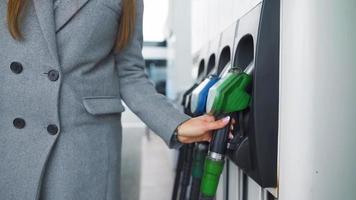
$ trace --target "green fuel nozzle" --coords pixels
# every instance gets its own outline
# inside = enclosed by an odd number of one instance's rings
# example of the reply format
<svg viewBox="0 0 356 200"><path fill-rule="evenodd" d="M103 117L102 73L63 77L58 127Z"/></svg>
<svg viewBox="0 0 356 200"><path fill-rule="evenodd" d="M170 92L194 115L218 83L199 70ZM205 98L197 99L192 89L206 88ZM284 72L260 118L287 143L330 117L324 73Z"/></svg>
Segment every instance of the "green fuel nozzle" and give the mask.
<svg viewBox="0 0 356 200"><path fill-rule="evenodd" d="M243 73L239 68L234 68L230 69L229 73L225 76L217 83L211 88L210 88L207 102L207 106L206 108L207 112L216 116L222 113L231 113L243 110L247 107L250 101L250 95L246 92L246 88L250 85L252 81L252 76L251 74L254 67L249 65ZM244 72L247 71L248 73Z"/></svg>
<svg viewBox="0 0 356 200"><path fill-rule="evenodd" d="M251 97L247 92L247 88L252 82L253 62L243 72L238 68L231 68L228 74L222 78L219 82L212 87L209 91L207 106L207 112L215 116L217 119L221 119L232 114L233 113L241 111L245 109L250 105ZM205 159L204 170L201 186L201 193L202 197L206 198L215 197L219 182L220 176L224 168L225 156L227 147L229 131L230 131L230 126L226 126L226 127L215 131L209 147L209 152Z"/></svg>

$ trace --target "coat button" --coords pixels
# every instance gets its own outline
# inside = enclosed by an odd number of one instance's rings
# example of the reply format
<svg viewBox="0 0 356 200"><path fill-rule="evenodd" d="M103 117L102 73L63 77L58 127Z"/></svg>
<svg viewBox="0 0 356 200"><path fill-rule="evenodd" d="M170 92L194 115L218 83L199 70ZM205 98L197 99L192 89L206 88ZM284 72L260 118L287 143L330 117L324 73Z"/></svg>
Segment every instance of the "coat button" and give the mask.
<svg viewBox="0 0 356 200"><path fill-rule="evenodd" d="M48 73L48 77L50 81L57 81L59 78L59 72L56 70L50 70Z"/></svg>
<svg viewBox="0 0 356 200"><path fill-rule="evenodd" d="M23 70L23 67L21 63L17 62L13 62L10 64L10 68L12 72L16 74L20 74Z"/></svg>
<svg viewBox="0 0 356 200"><path fill-rule="evenodd" d="M14 128L15 127L17 128L20 129L24 128L26 124L24 119L20 118L15 118L13 121Z"/></svg>
<svg viewBox="0 0 356 200"><path fill-rule="evenodd" d="M58 127L56 126L57 125L51 124L47 126L47 129L48 133L52 135L56 135L58 132Z"/></svg>

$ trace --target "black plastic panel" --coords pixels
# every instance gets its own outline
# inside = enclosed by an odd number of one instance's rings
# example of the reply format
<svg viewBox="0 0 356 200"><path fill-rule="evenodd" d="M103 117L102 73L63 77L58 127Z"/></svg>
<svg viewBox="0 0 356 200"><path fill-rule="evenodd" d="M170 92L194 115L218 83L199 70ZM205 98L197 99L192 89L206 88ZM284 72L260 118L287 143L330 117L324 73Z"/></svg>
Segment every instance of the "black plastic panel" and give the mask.
<svg viewBox="0 0 356 200"><path fill-rule="evenodd" d="M244 36L239 39L234 59L234 64L242 68L246 67L249 63L254 62L255 66L253 77L253 84L250 89L253 99L250 108L238 116L240 122L238 134L239 139L237 150L229 152L229 158L242 169L244 170L246 174L252 178L263 187L277 187L277 161L278 139L278 115L279 93L279 26L280 4L279 0L264 0L262 5L257 34L246 32ZM250 17L246 14L241 20L245 17Z"/></svg>
<svg viewBox="0 0 356 200"><path fill-rule="evenodd" d="M231 52L230 47L227 46L223 48L221 52L219 60L217 73L218 75L223 71L225 66L226 66L227 63L231 61Z"/></svg>
<svg viewBox="0 0 356 200"><path fill-rule="evenodd" d="M199 64L198 68L198 72L197 76L199 80L204 79L202 78L206 76L205 71L206 73L205 67L205 63L204 59L202 59Z"/></svg>
<svg viewBox="0 0 356 200"><path fill-rule="evenodd" d="M212 54L209 58L207 66L207 74L210 74L214 68L216 64L216 61L215 54Z"/></svg>

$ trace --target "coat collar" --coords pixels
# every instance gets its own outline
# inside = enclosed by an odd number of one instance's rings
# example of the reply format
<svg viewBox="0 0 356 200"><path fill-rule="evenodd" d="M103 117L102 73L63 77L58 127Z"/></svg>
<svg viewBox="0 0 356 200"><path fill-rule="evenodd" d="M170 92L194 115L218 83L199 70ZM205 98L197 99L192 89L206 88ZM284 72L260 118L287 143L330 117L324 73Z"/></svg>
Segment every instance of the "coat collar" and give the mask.
<svg viewBox="0 0 356 200"><path fill-rule="evenodd" d="M59 1L54 11L55 19L56 32L60 31L74 16L77 12L78 13L81 8L86 5L86 3L90 0L59 0ZM49 1L54 1L52 0L46 0Z"/></svg>
<svg viewBox="0 0 356 200"><path fill-rule="evenodd" d="M53 0L33 0L34 4L37 15L42 32L46 41L47 42L50 54L53 61L59 67L59 63L57 51L56 37L55 30L55 24L54 15L53 4Z"/></svg>
<svg viewBox="0 0 356 200"><path fill-rule="evenodd" d="M43 34L46 41L48 45L49 51L53 60L58 67L59 65L59 61L57 47L56 33L68 23L72 18L89 0L62 0L55 9L53 0L33 0L35 8L41 28Z"/></svg>

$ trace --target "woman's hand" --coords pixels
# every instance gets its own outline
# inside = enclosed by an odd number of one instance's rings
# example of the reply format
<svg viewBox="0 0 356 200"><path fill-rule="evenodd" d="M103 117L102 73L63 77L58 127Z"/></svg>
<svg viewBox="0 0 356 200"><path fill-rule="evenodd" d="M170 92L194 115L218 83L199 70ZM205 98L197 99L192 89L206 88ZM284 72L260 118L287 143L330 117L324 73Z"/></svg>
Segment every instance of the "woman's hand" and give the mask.
<svg viewBox="0 0 356 200"><path fill-rule="evenodd" d="M212 132L215 130L223 128L229 123L231 117L227 117L219 120L215 120L214 116L208 115L203 115L189 120L180 125L177 129L178 140L183 143L190 143L204 141L210 141L212 137ZM231 139L232 135L230 132L230 137Z"/></svg>

